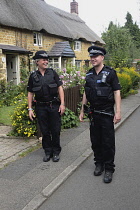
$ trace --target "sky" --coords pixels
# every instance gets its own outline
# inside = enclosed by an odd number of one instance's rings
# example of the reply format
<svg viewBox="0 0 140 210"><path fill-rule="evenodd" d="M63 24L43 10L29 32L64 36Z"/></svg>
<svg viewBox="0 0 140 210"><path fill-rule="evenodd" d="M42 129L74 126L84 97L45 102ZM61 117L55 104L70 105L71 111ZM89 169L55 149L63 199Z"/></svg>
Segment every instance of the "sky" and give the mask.
<svg viewBox="0 0 140 210"><path fill-rule="evenodd" d="M78 8L79 16L90 28L92 30L99 36L101 36L101 33L106 31L109 25L110 21L113 21L113 23L122 26L125 24L126 20L126 15L128 11L132 16L133 21L134 23L136 22L139 26L140 24L140 0L95 0L76 0L78 3ZM63 10L67 12L70 12L70 2L72 2L72 0L45 0L46 2L47 3L58 8Z"/></svg>

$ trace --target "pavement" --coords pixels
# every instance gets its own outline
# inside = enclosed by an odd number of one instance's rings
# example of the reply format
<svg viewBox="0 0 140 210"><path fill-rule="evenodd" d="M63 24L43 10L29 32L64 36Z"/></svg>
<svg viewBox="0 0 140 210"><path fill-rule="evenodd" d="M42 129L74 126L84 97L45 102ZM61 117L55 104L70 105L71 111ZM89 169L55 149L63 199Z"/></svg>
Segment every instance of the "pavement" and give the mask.
<svg viewBox="0 0 140 210"><path fill-rule="evenodd" d="M29 155L25 158L20 158L19 155L33 147L41 143L41 140L36 138L29 139L21 138L8 137L7 134L11 128L6 126L0 126L0 163L1 172L0 181L5 183L1 186L2 192L9 193L11 197L6 198L6 196L2 197L0 201L2 205L1 209L8 210L16 209L17 210L33 210L38 209L39 206L48 199L57 188L83 163L86 159L92 155L92 152L89 137L89 126L87 121L82 123L76 128L68 129L61 132L61 137L62 151L60 160L58 163L48 162L46 163L42 162L43 152L41 149ZM122 100L122 104L121 108L122 112L122 118L121 122L114 126L116 131L140 105L140 88L137 94L128 96L128 97ZM10 172L10 167L16 168L16 164L21 171L19 176L15 171L8 173L8 169ZM10 189L6 189L7 186L11 186L14 192L14 198L10 193ZM27 166L27 161L33 160L31 159L34 158L37 163L29 162ZM17 206L16 195L18 198L18 204ZM17 181L18 183L20 188L17 187ZM8 179L8 185L5 184ZM35 188L34 183L36 183L36 187ZM20 196L18 193L20 189ZM30 170L28 167L30 164ZM44 179L46 180L44 185ZM7 199L9 200L9 205L7 200ZM20 167L18 165L20 162ZM23 187L24 191L22 193Z"/></svg>

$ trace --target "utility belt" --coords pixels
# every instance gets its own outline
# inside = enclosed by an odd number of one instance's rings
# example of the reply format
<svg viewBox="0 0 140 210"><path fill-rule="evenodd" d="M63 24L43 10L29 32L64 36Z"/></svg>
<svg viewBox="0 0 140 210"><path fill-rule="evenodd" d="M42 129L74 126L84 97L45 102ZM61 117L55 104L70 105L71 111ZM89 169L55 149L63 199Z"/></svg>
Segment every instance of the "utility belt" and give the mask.
<svg viewBox="0 0 140 210"><path fill-rule="evenodd" d="M41 101L33 100L33 105L47 106L45 105L49 106L52 106L54 104L60 104L60 100L57 98L54 99L50 101Z"/></svg>
<svg viewBox="0 0 140 210"><path fill-rule="evenodd" d="M94 110L93 113L101 114L110 116L114 116L114 114L112 113L106 112L103 110L104 111L100 110Z"/></svg>
<svg viewBox="0 0 140 210"><path fill-rule="evenodd" d="M108 111L104 110L97 110L94 108L92 108L86 105L84 105L84 112L89 115L87 116L91 119L92 118L94 114L101 114L99 115L103 114L101 115L107 115L111 117L115 116L114 115L113 111L109 111L108 109Z"/></svg>

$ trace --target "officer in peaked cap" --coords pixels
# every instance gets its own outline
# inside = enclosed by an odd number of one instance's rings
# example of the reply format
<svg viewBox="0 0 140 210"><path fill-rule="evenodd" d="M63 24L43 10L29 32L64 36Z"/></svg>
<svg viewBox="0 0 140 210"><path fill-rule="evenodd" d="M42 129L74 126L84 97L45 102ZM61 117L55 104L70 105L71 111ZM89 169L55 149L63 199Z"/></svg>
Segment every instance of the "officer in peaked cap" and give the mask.
<svg viewBox="0 0 140 210"><path fill-rule="evenodd" d="M28 105L29 117L32 121L35 117L34 112L32 105L33 97L35 100L35 111L42 135L42 146L44 150L45 154L43 161L46 162L50 160L51 157L53 161L54 162L58 162L60 157L61 147L60 142L61 120L61 116L64 112L65 110L64 97L64 93L62 85L62 81L60 80L59 76L56 71L51 68L48 68L49 59L48 61L49 56L46 51L42 50L38 51L37 51L33 57L37 66L38 70L32 72L29 78L28 83L27 89L28 93Z"/></svg>
<svg viewBox="0 0 140 210"><path fill-rule="evenodd" d="M99 55L103 55L103 57L106 53L106 50L104 48L96 46L90 46L88 49L89 55L90 57Z"/></svg>
<svg viewBox="0 0 140 210"><path fill-rule="evenodd" d="M92 149L94 153L95 168L94 173L95 176L100 176L105 169L104 178L104 182L109 184L112 180L112 176L115 170L114 158L115 156L115 135L114 124L120 122L121 118L121 113L120 109L121 105L120 89L121 89L117 75L115 70L111 67L107 66L103 63L106 52L104 48L96 46L89 46L88 50L93 67L86 73L85 84L85 91L83 95L82 106L79 118L82 122L84 115L84 108L87 103L91 104L89 109L90 126L90 136ZM115 109L113 108L116 104Z"/></svg>
<svg viewBox="0 0 140 210"><path fill-rule="evenodd" d="M33 57L34 60L44 58L48 59L49 57L46 51L40 50L41 51L37 51Z"/></svg>

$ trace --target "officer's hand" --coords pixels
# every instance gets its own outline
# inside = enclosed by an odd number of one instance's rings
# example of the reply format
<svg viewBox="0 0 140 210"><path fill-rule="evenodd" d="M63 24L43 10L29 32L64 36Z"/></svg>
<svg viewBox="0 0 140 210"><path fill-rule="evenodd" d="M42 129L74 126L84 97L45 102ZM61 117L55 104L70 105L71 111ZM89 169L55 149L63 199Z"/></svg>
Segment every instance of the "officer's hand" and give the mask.
<svg viewBox="0 0 140 210"><path fill-rule="evenodd" d="M82 111L81 110L79 117L80 122L81 122L85 121L83 120L84 116L84 112Z"/></svg>
<svg viewBox="0 0 140 210"><path fill-rule="evenodd" d="M120 112L116 112L114 118L114 124L116 124L120 122L121 120L121 113Z"/></svg>
<svg viewBox="0 0 140 210"><path fill-rule="evenodd" d="M65 105L63 105L61 104L59 108L60 115L63 115L65 111Z"/></svg>
<svg viewBox="0 0 140 210"><path fill-rule="evenodd" d="M33 112L33 110L29 110L29 118L33 121L35 117L35 116Z"/></svg>

